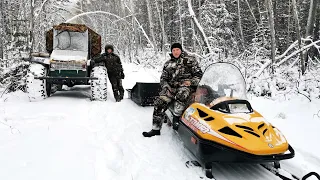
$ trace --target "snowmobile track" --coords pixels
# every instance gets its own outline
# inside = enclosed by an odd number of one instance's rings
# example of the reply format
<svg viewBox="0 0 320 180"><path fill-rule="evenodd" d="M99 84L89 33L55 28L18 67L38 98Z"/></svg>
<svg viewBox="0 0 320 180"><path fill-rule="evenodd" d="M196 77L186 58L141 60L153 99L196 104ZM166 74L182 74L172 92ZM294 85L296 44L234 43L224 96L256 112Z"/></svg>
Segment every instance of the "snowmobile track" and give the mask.
<svg viewBox="0 0 320 180"><path fill-rule="evenodd" d="M269 165L261 164L262 167L271 172L280 178L280 179L285 180L306 180L310 177L314 176L319 180L320 180L320 175L318 173L314 172L310 172L302 177L303 178L300 178L289 172L283 169L277 169Z"/></svg>
<svg viewBox="0 0 320 180"><path fill-rule="evenodd" d="M222 164L214 163L212 166L212 170L214 178L218 180L227 179L247 180L251 179L260 180L266 180L264 179L273 180L280 180L280 178L266 169L256 164L240 164L242 165L236 164Z"/></svg>
<svg viewBox="0 0 320 180"><path fill-rule="evenodd" d="M280 178L271 172L261 166L260 166L256 164L229 164L213 163L212 166L212 173L213 177L212 180L236 180L234 179L241 180L248 180L252 179L257 180L281 180L281 178ZM188 160L186 163L187 168L200 166L196 161L192 161L192 165L191 166ZM203 170L203 172L200 176L201 179L211 179L206 177L205 176L206 170Z"/></svg>
<svg viewBox="0 0 320 180"><path fill-rule="evenodd" d="M238 164L216 163L212 163L212 169L203 169L200 164L196 161L188 161L184 164L189 168L195 168L201 169L202 173L197 172L201 179L224 180L231 180L235 179L240 180L250 180L248 179L262 180L266 179L271 180L306 180L310 177L314 176L320 180L320 175L315 172L311 172L307 174L300 178L292 174L281 168L277 169L272 166L264 164L258 165L260 164ZM206 176L207 172L209 174Z"/></svg>

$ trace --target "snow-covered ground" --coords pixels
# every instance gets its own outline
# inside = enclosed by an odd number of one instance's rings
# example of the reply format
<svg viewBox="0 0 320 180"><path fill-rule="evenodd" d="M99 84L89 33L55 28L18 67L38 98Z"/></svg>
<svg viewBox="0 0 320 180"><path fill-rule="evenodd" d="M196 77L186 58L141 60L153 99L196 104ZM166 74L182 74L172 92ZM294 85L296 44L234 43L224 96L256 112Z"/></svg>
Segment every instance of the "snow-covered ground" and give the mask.
<svg viewBox="0 0 320 180"><path fill-rule="evenodd" d="M48 99L37 102L29 102L26 94L19 92L4 95L0 100L0 180L20 180L24 179L41 180L68 180L72 179L83 180L107 180L111 179L136 180L172 180L176 179L183 180L199 179L198 172L185 168L185 161L189 160L187 151L171 128L164 125L161 136L150 138L144 138L141 133L151 128L151 119L153 107L141 107L125 97L123 101L115 103L109 82L108 102L90 102L90 88L86 86L77 86L67 91L58 92ZM320 147L318 138L320 137L320 101L309 102L303 97L296 97L289 100L281 100L273 101L262 98L250 97L249 99L255 109L265 116L270 122L281 130L296 151L296 155L294 159L283 162L283 167L300 176L312 171L320 172ZM159 78L160 73L129 65L124 66L126 78L123 83L125 88L132 88L136 81L149 82L156 82Z"/></svg>

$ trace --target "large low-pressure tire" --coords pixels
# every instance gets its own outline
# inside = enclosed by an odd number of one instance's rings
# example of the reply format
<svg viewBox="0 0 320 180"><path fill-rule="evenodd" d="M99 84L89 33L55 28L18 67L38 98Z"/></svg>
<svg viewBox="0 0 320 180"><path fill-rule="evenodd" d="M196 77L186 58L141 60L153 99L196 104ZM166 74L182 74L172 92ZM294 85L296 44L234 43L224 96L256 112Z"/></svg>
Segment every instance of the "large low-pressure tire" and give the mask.
<svg viewBox="0 0 320 180"><path fill-rule="evenodd" d="M47 92L47 87L46 80L33 79L36 77L43 77L47 75L47 69L44 65L34 63L29 66L28 74L27 72L26 84L27 92L29 99L31 102L35 101L39 101L47 98L49 94L50 97L50 92Z"/></svg>
<svg viewBox="0 0 320 180"><path fill-rule="evenodd" d="M106 101L107 99L107 84L108 80L107 75L107 71L106 67L102 66L97 66L93 68L91 73L91 77L98 78L98 80L91 80L91 100L94 101Z"/></svg>

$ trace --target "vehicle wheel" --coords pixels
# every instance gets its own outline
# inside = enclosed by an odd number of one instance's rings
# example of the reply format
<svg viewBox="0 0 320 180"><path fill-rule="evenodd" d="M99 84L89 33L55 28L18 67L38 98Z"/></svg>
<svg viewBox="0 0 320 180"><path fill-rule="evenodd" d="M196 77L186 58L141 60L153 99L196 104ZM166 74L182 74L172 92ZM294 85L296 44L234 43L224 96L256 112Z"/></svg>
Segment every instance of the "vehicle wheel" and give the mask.
<svg viewBox="0 0 320 180"><path fill-rule="evenodd" d="M107 75L107 71L106 67L102 66L97 66L92 69L91 75L92 79L94 77L99 79L97 80L92 80L91 87L91 100L94 101L106 101L107 99L107 84L108 80Z"/></svg>
<svg viewBox="0 0 320 180"><path fill-rule="evenodd" d="M49 96L52 94L56 92L52 90L52 84L48 83L46 83L46 87L47 97L51 97Z"/></svg>
<svg viewBox="0 0 320 180"><path fill-rule="evenodd" d="M27 74L26 83L26 87L29 99L31 102L36 101L42 100L47 98L48 97L47 88L48 90L46 80L34 79L36 77L43 77L47 75L47 68L44 66L43 65L34 63L29 66L29 69ZM49 90L49 94L50 96L50 92Z"/></svg>

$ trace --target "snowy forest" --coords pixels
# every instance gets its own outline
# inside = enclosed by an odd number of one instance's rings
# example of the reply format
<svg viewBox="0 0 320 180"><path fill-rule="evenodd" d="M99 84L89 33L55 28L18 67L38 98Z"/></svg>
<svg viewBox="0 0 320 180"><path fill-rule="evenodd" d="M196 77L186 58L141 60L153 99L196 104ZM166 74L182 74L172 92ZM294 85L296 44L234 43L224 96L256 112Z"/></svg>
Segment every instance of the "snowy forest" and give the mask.
<svg viewBox="0 0 320 180"><path fill-rule="evenodd" d="M37 0L19 0L15 1L1 0L0 5L1 13L0 40L0 87L9 92L19 90L25 91L25 76L29 63L21 59L28 56L32 52L45 52L45 33L53 26L64 22L85 24L102 36L102 47L109 43L115 45L115 52L120 55L123 63L133 63L144 67L162 70L162 65L169 57L170 45L175 42L180 42L183 46L184 50L196 57L203 69L212 62L231 62L240 68L246 80L248 92L254 93L258 96L285 96L289 93L295 93L310 99L320 97L320 2L316 0L177 0Z"/></svg>

